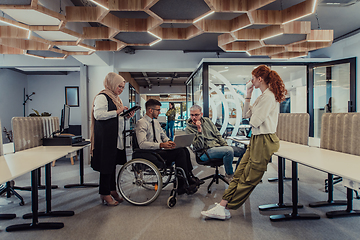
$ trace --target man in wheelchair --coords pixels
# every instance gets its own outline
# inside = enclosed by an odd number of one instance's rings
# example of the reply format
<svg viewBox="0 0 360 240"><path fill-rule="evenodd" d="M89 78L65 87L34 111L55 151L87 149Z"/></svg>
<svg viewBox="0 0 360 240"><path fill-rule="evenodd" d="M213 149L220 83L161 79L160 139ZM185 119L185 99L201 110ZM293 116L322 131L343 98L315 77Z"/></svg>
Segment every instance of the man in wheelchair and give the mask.
<svg viewBox="0 0 360 240"><path fill-rule="evenodd" d="M138 144L140 149L154 150L158 154L166 161L166 165L170 166L174 161L176 166L182 168L184 171L186 179L179 178L178 193L179 195L184 193L191 194L196 192L200 184L205 182L192 175L192 165L189 152L187 148L176 148L175 143L169 139L166 135L157 119L160 112L161 103L154 99L150 99L145 103L146 111L146 115L136 123L135 131ZM159 161L153 158L149 155L148 160L154 163L159 168L165 167Z"/></svg>

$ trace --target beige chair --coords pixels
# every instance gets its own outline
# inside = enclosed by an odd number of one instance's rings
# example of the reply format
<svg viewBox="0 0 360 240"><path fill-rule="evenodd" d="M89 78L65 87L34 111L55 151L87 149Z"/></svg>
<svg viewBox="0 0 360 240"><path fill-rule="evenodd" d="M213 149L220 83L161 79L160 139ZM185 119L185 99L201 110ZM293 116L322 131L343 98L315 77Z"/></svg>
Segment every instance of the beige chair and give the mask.
<svg viewBox="0 0 360 240"><path fill-rule="evenodd" d="M358 145L360 138L360 113L326 113L322 115L321 131L320 148L351 154L360 156L360 149ZM314 207L326 206L333 205L345 205L348 203L343 200L333 200L333 185L338 183L342 181L342 178L337 176L334 177L332 174L328 174L328 179L325 180L325 191L328 192L328 200L309 204L309 206ZM358 193L356 190L356 198L360 199Z"/></svg>

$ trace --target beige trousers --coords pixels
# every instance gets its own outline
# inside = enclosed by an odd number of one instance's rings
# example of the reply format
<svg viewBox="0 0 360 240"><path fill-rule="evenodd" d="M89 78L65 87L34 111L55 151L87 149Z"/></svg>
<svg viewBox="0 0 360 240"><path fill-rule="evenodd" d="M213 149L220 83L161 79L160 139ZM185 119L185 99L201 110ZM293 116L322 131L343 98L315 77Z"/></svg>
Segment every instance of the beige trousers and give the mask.
<svg viewBox="0 0 360 240"><path fill-rule="evenodd" d="M243 204L260 181L264 173L267 169L267 165L271 158L272 154L279 149L279 141L278 137L274 134L263 134L261 135L253 135L250 140L250 144L248 146L246 151L241 160L239 165L234 174L234 178L230 183L228 189L224 191L223 199L228 201L227 207L230 209L237 209Z"/></svg>

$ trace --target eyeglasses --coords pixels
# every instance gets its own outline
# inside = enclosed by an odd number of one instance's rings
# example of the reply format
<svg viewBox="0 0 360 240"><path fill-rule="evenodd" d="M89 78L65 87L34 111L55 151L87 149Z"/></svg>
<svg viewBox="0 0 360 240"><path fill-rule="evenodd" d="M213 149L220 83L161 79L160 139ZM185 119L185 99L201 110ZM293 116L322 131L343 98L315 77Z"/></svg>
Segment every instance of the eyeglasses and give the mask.
<svg viewBox="0 0 360 240"><path fill-rule="evenodd" d="M153 109L152 107L152 110L160 112L162 110L160 109Z"/></svg>
<svg viewBox="0 0 360 240"><path fill-rule="evenodd" d="M191 117L197 117L201 115L202 114L190 114Z"/></svg>
<svg viewBox="0 0 360 240"><path fill-rule="evenodd" d="M119 86L121 85L117 86L121 89L124 89L126 87L124 86Z"/></svg>

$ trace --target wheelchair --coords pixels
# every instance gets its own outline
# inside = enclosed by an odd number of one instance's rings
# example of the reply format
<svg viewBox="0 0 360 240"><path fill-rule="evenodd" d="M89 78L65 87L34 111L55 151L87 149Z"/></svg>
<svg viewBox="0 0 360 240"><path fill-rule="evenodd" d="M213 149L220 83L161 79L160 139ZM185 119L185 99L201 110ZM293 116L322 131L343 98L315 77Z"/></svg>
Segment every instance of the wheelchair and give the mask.
<svg viewBox="0 0 360 240"><path fill-rule="evenodd" d="M170 209L175 206L177 201L176 197L179 192L178 185L179 187L179 181L185 181L186 187L188 184L184 170L182 168L174 167L174 164L166 164L166 162L156 151L140 149L138 145L135 133L133 130L129 130L129 134L132 138L132 143L133 151L132 160L124 164L120 170L117 177L117 186L119 191L124 199L131 204L141 206L150 204L156 200L160 194L162 189L171 184L173 184L173 188L170 193L170 196L167 200L167 205Z"/></svg>

